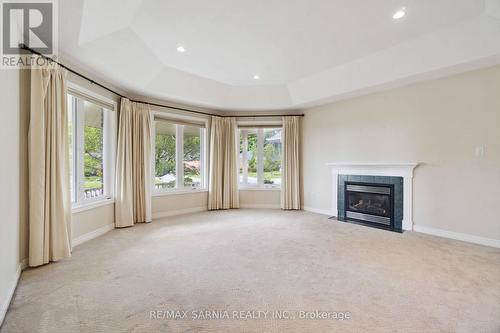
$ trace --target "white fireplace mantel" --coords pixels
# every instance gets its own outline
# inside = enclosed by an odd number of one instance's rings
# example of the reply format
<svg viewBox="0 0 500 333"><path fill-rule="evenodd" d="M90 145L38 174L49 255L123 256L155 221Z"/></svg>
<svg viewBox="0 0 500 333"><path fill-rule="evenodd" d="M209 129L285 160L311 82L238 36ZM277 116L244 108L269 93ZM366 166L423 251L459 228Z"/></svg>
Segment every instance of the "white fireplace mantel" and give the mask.
<svg viewBox="0 0 500 333"><path fill-rule="evenodd" d="M413 200L412 199L413 171L419 164L414 162L396 163L367 163L345 162L334 162L325 164L332 168L332 191L332 211L336 217L337 216L338 208L337 204L338 198L337 185L338 187L338 175L356 175L379 176L386 176L403 177L403 215L402 228L405 230L413 230L412 209Z"/></svg>

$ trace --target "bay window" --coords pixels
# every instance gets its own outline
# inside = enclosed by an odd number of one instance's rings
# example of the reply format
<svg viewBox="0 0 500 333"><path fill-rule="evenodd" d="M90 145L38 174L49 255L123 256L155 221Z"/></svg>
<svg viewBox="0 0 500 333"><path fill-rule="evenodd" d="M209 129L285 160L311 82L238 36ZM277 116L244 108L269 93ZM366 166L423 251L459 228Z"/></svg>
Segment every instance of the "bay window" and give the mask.
<svg viewBox="0 0 500 333"><path fill-rule="evenodd" d="M241 127L239 130L240 148L239 155L239 182L241 187L260 187L279 188L281 183L281 128L263 128L265 127L253 128Z"/></svg>
<svg viewBox="0 0 500 333"><path fill-rule="evenodd" d="M172 120L155 117L154 122L153 148L154 156L154 192L158 193L172 191L181 190L206 189L205 162L205 125L201 123L190 123L177 120Z"/></svg>

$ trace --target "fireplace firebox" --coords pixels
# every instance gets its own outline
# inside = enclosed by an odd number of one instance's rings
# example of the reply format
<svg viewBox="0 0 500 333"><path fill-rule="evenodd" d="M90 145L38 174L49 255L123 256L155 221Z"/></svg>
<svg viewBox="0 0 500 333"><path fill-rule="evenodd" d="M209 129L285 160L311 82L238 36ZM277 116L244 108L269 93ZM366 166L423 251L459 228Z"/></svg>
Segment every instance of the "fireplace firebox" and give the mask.
<svg viewBox="0 0 500 333"><path fill-rule="evenodd" d="M337 215L330 218L332 219L374 227L396 232L403 232L402 224L403 220L403 177L393 176L351 175L339 174L337 181Z"/></svg>
<svg viewBox="0 0 500 333"><path fill-rule="evenodd" d="M346 181L344 185L345 211L344 220L356 222L379 228L394 230L394 184L388 184L354 182Z"/></svg>

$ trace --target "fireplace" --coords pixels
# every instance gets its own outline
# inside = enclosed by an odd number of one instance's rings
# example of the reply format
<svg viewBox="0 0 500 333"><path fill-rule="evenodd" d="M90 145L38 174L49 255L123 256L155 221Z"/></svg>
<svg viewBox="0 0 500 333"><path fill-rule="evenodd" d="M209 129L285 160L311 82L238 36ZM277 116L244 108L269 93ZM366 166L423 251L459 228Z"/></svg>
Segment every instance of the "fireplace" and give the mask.
<svg viewBox="0 0 500 333"><path fill-rule="evenodd" d="M394 185L392 193L392 205L391 209L393 231L403 232L403 230L413 230L412 211L413 207L412 202L413 172L418 163L369 163L335 162L326 164L331 167L332 175L332 213L331 220L346 221L346 214L345 182L351 182L364 183L370 185ZM363 222L355 221L352 223L359 223L376 226L380 226L384 227L384 225L370 222L365 223ZM354 213L366 214L364 212L354 211ZM377 216L378 215L370 213L368 214ZM348 220L353 221L351 216ZM391 227L385 227L387 230Z"/></svg>
<svg viewBox="0 0 500 333"><path fill-rule="evenodd" d="M336 219L341 221L365 225L391 231L402 232L403 208L404 195L403 194L403 178L394 176L347 175L339 174L338 179L337 205L338 209Z"/></svg>
<svg viewBox="0 0 500 333"><path fill-rule="evenodd" d="M345 220L359 222L376 227L387 229L394 229L394 185L390 184L367 183L357 182L348 182L344 182L345 214Z"/></svg>

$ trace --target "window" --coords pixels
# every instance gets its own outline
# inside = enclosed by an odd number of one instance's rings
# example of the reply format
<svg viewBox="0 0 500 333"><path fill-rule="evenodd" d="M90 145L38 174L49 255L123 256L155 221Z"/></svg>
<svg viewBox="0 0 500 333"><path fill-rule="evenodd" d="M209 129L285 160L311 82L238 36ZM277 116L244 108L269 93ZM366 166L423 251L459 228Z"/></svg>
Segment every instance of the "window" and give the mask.
<svg viewBox="0 0 500 333"><path fill-rule="evenodd" d="M201 138L203 129L193 126L183 125L183 152L184 158L183 162L184 174L184 187L188 187L201 188Z"/></svg>
<svg viewBox="0 0 500 333"><path fill-rule="evenodd" d="M281 128L240 128L240 145L239 168L239 182L241 186L272 187L279 187L281 183Z"/></svg>
<svg viewBox="0 0 500 333"><path fill-rule="evenodd" d="M164 189L175 188L177 179L176 174L176 126L177 125L162 121L155 121L155 189Z"/></svg>
<svg viewBox="0 0 500 333"><path fill-rule="evenodd" d="M154 122L154 191L159 192L194 189L205 189L205 129L203 124L197 124L183 123L173 120L169 120L156 118Z"/></svg>
<svg viewBox="0 0 500 333"><path fill-rule="evenodd" d="M78 206L104 199L109 199L113 196L114 136L114 106L98 102L92 98L88 99L79 94L70 92L67 96L69 125L68 130L70 153L70 177L72 204Z"/></svg>

